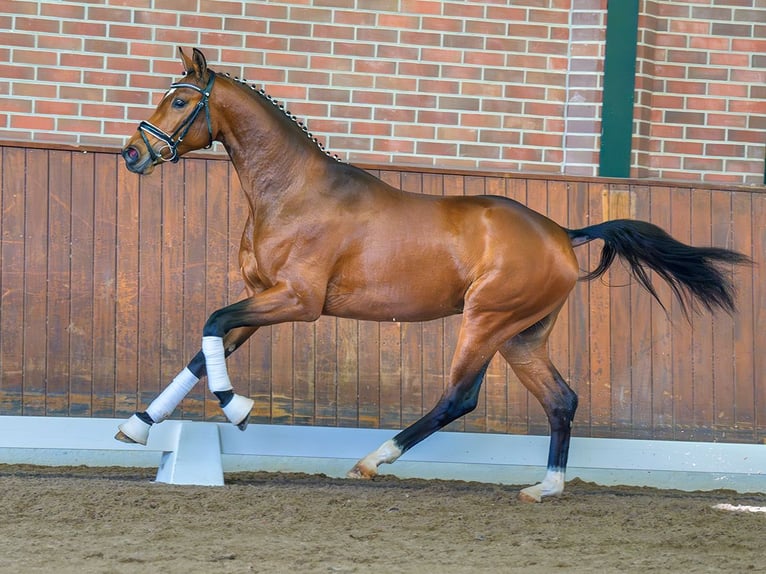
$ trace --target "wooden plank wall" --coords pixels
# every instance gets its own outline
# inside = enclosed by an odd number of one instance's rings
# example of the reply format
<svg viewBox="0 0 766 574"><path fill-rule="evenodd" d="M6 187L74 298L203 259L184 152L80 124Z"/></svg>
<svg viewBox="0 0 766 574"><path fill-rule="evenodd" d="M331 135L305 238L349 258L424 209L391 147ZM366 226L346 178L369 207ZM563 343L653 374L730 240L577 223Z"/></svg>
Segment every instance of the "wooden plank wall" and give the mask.
<svg viewBox="0 0 766 574"><path fill-rule="evenodd" d="M237 271L237 251L246 205L230 162L218 159L186 159L141 178L128 173L117 154L10 147L0 147L0 234L0 414L17 415L124 417L147 404L199 348L202 326L209 313L237 297L242 286ZM603 282L578 283L549 342L556 365L581 398L574 433L581 436L760 442L766 437L766 274L762 264L736 273L741 311L734 317L701 315L688 325L664 284L657 283L669 314L629 281L618 264ZM434 404L444 385L460 317L419 324L371 323L325 317L313 324L287 324L263 329L230 359L231 377L238 390L256 399L255 421L264 423L399 428L415 420ZM390 170L374 172L388 182L414 192L433 194L498 194L516 198L568 227L579 227L608 218L633 217L654 221L681 240L700 245L729 246L766 262L766 193L764 188L731 190L647 182L423 172ZM478 409L450 428L479 432L548 433L544 413L498 357L489 368ZM220 419L219 409L200 383L175 415L190 419ZM578 249L583 269L594 267L600 246L592 245Z"/></svg>

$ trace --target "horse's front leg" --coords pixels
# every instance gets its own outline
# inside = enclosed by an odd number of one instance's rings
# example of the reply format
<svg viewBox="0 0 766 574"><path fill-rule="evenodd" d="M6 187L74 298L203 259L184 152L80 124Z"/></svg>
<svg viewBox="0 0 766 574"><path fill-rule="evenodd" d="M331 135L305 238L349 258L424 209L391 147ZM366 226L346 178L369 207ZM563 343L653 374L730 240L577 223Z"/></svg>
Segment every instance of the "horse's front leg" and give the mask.
<svg viewBox="0 0 766 574"><path fill-rule="evenodd" d="M282 283L265 291L216 311L210 316L203 329L202 347L209 389L219 400L221 407L229 421L236 425L242 430L246 427L253 404L253 400L235 393L229 377L225 360L228 349L223 338L233 329L252 328L285 322L316 320L320 315L323 303L318 299L308 296L306 292L296 290L286 283Z"/></svg>
<svg viewBox="0 0 766 574"><path fill-rule="evenodd" d="M206 372L205 357L201 349L190 362L150 404L145 411L137 412L126 421L120 425L115 438L123 442L146 445L150 428L153 424L161 422L168 418ZM227 333L224 344L226 357L232 353L248 340L251 335L255 332L257 328L243 328L233 330Z"/></svg>

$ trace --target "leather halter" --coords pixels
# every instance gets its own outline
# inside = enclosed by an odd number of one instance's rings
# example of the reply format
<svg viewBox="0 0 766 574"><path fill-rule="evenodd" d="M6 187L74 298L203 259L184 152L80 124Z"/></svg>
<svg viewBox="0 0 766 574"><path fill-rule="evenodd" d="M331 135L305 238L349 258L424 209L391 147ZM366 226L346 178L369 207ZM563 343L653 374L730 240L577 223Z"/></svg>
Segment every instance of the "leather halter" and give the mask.
<svg viewBox="0 0 766 574"><path fill-rule="evenodd" d="M216 76L214 72L210 71L210 79L204 89L189 83L172 83L169 89L180 88L188 88L200 93L202 97L190 114L175 130L171 135L147 121L143 121L138 125L138 129L153 162L178 162L179 158L177 150L201 111L204 109L206 118L209 136L209 142L204 149L211 148L213 141L213 137L208 100L214 84ZM156 152L150 144L146 133L162 141L165 145ZM166 157L163 153L166 148L170 151L170 155Z"/></svg>

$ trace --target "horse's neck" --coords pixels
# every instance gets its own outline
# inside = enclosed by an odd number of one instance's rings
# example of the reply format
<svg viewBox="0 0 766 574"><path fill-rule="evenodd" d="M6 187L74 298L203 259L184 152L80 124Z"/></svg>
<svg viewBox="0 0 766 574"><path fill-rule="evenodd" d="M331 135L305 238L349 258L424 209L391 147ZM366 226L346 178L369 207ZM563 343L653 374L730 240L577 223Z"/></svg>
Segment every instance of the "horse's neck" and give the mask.
<svg viewBox="0 0 766 574"><path fill-rule="evenodd" d="M253 206L276 196L283 197L292 190L297 190L306 178L305 173L317 160L316 154L300 134L290 129L290 125L267 107L273 105L268 102L262 102L256 97L252 98L232 88L229 97L237 99L232 104L226 106L226 114L220 138L234 165L245 192Z"/></svg>

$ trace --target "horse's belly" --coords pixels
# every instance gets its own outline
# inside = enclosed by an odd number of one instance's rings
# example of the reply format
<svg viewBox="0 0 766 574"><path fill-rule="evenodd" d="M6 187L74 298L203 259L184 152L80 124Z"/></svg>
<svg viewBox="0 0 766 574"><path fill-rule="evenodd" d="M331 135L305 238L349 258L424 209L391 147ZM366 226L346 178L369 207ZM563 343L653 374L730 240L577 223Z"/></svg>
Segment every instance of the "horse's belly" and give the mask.
<svg viewBox="0 0 766 574"><path fill-rule="evenodd" d="M421 290L402 285L385 289L378 286L374 289L361 289L348 291L332 290L327 293L323 314L363 320L382 321L424 321L456 314L462 312L462 298L450 293L435 293L431 290Z"/></svg>

